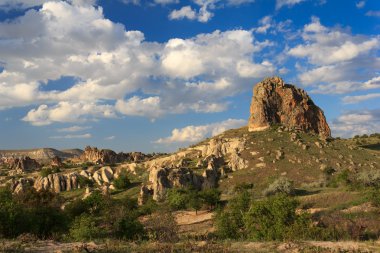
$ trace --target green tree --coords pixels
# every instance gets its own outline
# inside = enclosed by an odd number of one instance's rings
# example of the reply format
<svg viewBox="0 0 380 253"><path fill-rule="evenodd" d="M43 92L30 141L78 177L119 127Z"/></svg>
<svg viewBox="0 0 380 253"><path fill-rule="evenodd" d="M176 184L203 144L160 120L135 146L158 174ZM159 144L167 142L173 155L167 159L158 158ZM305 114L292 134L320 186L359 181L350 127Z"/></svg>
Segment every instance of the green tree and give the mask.
<svg viewBox="0 0 380 253"><path fill-rule="evenodd" d="M188 197L188 207L189 207L195 210L196 215L197 213L201 208L203 203L202 200L202 199L198 191L194 190L193 190L189 192Z"/></svg>
<svg viewBox="0 0 380 253"><path fill-rule="evenodd" d="M131 184L131 183L126 173L121 173L118 178L115 179L113 183L116 189L121 190L127 189Z"/></svg>
<svg viewBox="0 0 380 253"><path fill-rule="evenodd" d="M144 227L139 221L134 213L129 213L126 215L116 223L116 234L118 238L129 240L135 240L141 238L144 234Z"/></svg>
<svg viewBox="0 0 380 253"><path fill-rule="evenodd" d="M75 218L74 222L73 222L69 232L71 238L76 241L84 241L91 240L100 236L101 234L101 229L97 226L96 221L96 219L92 216L87 214L83 214Z"/></svg>
<svg viewBox="0 0 380 253"><path fill-rule="evenodd" d="M200 196L204 203L208 205L209 209L213 210L220 201L220 197L221 193L218 189L214 188L210 189L207 189L200 192Z"/></svg>
<svg viewBox="0 0 380 253"><path fill-rule="evenodd" d="M187 190L183 189L180 189L174 188L167 191L167 201L169 205L172 210L181 210L186 208L188 204L189 198Z"/></svg>
<svg viewBox="0 0 380 253"><path fill-rule="evenodd" d="M288 239L290 232L294 232L294 226L301 223L305 225L304 222L300 222L300 216L296 214L296 209L299 203L293 198L289 197L284 194L279 194L264 200L254 202L249 210L244 216L244 222L248 237L254 240L279 240Z"/></svg>

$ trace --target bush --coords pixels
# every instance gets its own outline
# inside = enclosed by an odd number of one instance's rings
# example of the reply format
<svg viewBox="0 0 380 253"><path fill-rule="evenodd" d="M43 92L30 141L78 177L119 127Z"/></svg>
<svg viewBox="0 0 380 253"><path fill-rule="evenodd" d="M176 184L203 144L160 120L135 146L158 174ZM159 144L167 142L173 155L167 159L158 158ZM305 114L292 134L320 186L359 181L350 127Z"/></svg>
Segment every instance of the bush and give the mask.
<svg viewBox="0 0 380 253"><path fill-rule="evenodd" d="M122 238L120 239L135 240L141 238L144 234L144 229L143 225L139 222L135 214L131 213L129 213L124 217L116 223L116 229L115 229L117 237Z"/></svg>
<svg viewBox="0 0 380 253"><path fill-rule="evenodd" d="M79 176L78 178L78 182L81 187L92 187L94 186L94 182L88 178L84 176Z"/></svg>
<svg viewBox="0 0 380 253"><path fill-rule="evenodd" d="M170 208L173 210L181 210L186 209L189 199L188 192L184 189L180 189L175 188L168 190L167 195L167 199L166 199L168 203Z"/></svg>
<svg viewBox="0 0 380 253"><path fill-rule="evenodd" d="M113 183L116 189L121 190L127 189L131 184L130 180L128 178L126 173L121 173L118 178L115 179Z"/></svg>
<svg viewBox="0 0 380 253"><path fill-rule="evenodd" d="M178 226L174 217L171 212L163 211L161 211L156 214L152 216L151 217L147 222L146 225L148 231L148 235L150 239L155 240L160 242L164 242L173 243L178 241Z"/></svg>
<svg viewBox="0 0 380 253"><path fill-rule="evenodd" d="M41 177L46 177L51 174L59 173L60 171L60 169L56 167L54 168L49 167L45 167L41 169L40 174Z"/></svg>
<svg viewBox="0 0 380 253"><path fill-rule="evenodd" d="M255 240L281 240L286 239L290 229L296 223L298 216L295 211L298 205L297 201L283 194L280 194L262 201L258 201L253 204L248 212L244 216L244 222L247 232L249 238Z"/></svg>
<svg viewBox="0 0 380 253"><path fill-rule="evenodd" d="M229 238L234 239L245 238L244 227L244 223L243 216L249 209L251 201L251 194L247 190L243 190L239 192L234 198L229 201L227 208L223 211L218 211L215 219L216 229L216 233L219 237L224 239Z"/></svg>
<svg viewBox="0 0 380 253"><path fill-rule="evenodd" d="M76 241L86 241L91 240L100 236L101 234L101 229L97 227L96 221L94 217L87 214L83 214L75 218L74 222L73 222L69 233L71 238Z"/></svg>
<svg viewBox="0 0 380 253"><path fill-rule="evenodd" d="M200 192L200 196L205 204L207 204L211 210L216 207L216 206L220 201L220 197L221 193L218 189L212 188L213 189L208 189Z"/></svg>
<svg viewBox="0 0 380 253"><path fill-rule="evenodd" d="M284 177L281 177L268 186L268 188L263 191L263 193L265 196L269 196L274 195L280 193L288 195L293 195L294 193L294 191L293 182Z"/></svg>

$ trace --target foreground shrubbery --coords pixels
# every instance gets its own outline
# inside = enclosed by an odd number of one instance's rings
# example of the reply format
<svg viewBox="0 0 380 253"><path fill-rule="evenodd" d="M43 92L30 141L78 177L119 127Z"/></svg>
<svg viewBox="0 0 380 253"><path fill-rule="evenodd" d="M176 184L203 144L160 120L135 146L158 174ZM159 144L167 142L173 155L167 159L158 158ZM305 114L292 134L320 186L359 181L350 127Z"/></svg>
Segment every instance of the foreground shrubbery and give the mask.
<svg viewBox="0 0 380 253"><path fill-rule="evenodd" d="M123 239L135 239L142 236L144 233L143 225L137 219L139 215L137 208L137 201L133 199L114 200L97 192L95 192L87 198L83 200L79 199L71 203L66 205L63 211L61 207L64 201L59 196L48 191L42 191L38 192L32 189L20 194L12 195L10 191L6 189L0 189L0 237L13 238L23 234L31 234L42 239L68 237L66 238L81 241L90 240L101 237L113 237Z"/></svg>
<svg viewBox="0 0 380 253"><path fill-rule="evenodd" d="M344 224L344 219L330 218L331 216L326 213L326 219L321 219L316 222L312 219L311 215L298 209L299 203L295 198L283 193L276 194L267 198L253 201L251 195L248 191L243 191L236 194L234 198L230 200L227 206L217 214L215 222L217 230L216 231L217 236L222 239L246 239L256 241L291 240L331 240L352 239L357 240L365 237L365 232L361 227L354 223Z"/></svg>

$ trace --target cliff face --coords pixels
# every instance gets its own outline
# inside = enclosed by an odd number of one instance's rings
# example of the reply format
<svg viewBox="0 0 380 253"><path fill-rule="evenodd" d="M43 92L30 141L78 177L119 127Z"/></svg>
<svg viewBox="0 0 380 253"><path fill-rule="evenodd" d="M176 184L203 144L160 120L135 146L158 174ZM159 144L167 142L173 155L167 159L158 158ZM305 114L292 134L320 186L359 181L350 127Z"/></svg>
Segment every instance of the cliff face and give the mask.
<svg viewBox="0 0 380 253"><path fill-rule="evenodd" d="M323 112L310 98L305 91L289 84L285 84L281 78L277 77L271 77L273 78L268 78L257 84L255 86L253 90L253 96L250 108L250 116L248 125L249 131L260 131L266 129L272 125L279 124L289 128L299 129L305 132L312 132L318 134L322 137L326 138L331 136L331 132Z"/></svg>

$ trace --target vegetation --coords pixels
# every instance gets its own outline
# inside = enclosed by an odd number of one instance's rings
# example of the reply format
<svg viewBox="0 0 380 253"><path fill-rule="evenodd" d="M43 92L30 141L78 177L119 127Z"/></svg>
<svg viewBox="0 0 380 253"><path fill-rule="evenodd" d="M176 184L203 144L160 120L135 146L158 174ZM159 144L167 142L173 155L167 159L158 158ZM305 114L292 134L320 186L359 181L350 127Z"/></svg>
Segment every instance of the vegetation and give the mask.
<svg viewBox="0 0 380 253"><path fill-rule="evenodd" d="M45 167L41 169L40 174L41 177L46 177L51 174L59 173L60 171L61 170L57 167L51 168L53 167Z"/></svg>
<svg viewBox="0 0 380 253"><path fill-rule="evenodd" d="M113 183L114 183L115 188L119 190L124 190L128 188L131 184L131 183L126 173L121 173L118 178L115 179Z"/></svg>

